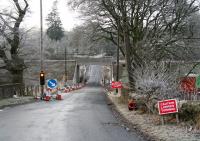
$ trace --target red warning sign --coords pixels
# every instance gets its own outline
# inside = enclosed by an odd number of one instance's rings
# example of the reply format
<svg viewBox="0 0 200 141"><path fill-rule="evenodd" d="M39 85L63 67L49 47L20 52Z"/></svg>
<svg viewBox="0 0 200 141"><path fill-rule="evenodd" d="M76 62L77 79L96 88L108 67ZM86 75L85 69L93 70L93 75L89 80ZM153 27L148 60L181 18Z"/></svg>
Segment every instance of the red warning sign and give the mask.
<svg viewBox="0 0 200 141"><path fill-rule="evenodd" d="M175 99L171 99L169 100L159 101L158 104L159 111L159 115L163 115L173 113L177 113L178 112L177 101Z"/></svg>
<svg viewBox="0 0 200 141"><path fill-rule="evenodd" d="M120 81L112 81L111 87L114 88L122 88L122 82Z"/></svg>

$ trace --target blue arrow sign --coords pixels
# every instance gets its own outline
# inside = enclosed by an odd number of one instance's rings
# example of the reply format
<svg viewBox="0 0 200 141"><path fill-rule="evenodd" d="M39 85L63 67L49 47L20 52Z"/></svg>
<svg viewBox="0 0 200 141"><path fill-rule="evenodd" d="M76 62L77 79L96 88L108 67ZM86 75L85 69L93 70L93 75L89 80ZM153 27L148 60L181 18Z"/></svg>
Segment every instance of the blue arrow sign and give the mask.
<svg viewBox="0 0 200 141"><path fill-rule="evenodd" d="M48 80L47 84L49 88L53 89L57 87L57 80L55 79L52 79Z"/></svg>

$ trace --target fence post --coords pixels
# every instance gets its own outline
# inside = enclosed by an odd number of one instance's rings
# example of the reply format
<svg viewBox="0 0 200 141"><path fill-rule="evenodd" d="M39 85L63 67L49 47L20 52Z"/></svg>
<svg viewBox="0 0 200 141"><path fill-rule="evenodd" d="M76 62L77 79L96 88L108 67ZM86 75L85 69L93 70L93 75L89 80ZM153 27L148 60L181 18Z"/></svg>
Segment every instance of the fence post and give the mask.
<svg viewBox="0 0 200 141"><path fill-rule="evenodd" d="M5 97L5 91L3 86L2 88L2 93L4 99Z"/></svg>
<svg viewBox="0 0 200 141"><path fill-rule="evenodd" d="M27 85L25 89L26 90L25 93L26 96L28 96L29 90Z"/></svg>
<svg viewBox="0 0 200 141"><path fill-rule="evenodd" d="M31 96L33 96L33 86L31 86Z"/></svg>

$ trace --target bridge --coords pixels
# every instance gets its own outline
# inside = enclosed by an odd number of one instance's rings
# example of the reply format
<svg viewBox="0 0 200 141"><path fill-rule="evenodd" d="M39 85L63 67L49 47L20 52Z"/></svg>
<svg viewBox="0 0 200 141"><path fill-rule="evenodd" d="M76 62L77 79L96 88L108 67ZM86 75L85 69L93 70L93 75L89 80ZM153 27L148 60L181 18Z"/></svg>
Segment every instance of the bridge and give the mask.
<svg viewBox="0 0 200 141"><path fill-rule="evenodd" d="M102 56L104 57L99 56L95 56L79 55L67 55L67 56L66 60L49 60L44 60L44 70L46 73L46 78L57 78L61 79L62 77L59 75L62 74L62 76L63 76L65 68L65 61L66 61L67 67L66 65L68 72L68 76L69 80L75 79L74 80L74 82L78 82L79 81L81 76L82 76L81 71L84 67L82 66L97 65L111 67L112 63L115 59L113 57L109 56ZM40 70L40 60L38 59L36 60L25 60L25 64L26 64L28 68L25 72L24 74L25 74L24 78L27 78L27 84L33 84L38 82L38 73ZM73 70L72 67L69 66L73 66ZM63 56L60 57L63 58Z"/></svg>
<svg viewBox="0 0 200 141"><path fill-rule="evenodd" d="M66 56L63 55L65 54L59 54L62 59L63 57L63 59L59 61L65 61L64 57L65 58L66 58L67 61L76 61L77 64L82 65L108 65L112 64L112 61L113 63L115 59L111 56L99 55L92 56L87 54L66 54Z"/></svg>
<svg viewBox="0 0 200 141"><path fill-rule="evenodd" d="M94 65L109 66L111 72L109 73L112 73L112 63L114 62L114 58L110 56L102 56L104 57L98 56L74 56L74 58L72 59L76 60L76 66L74 74L74 80L77 84L80 80L80 66L86 65L86 66L90 65ZM87 75L88 71L87 73L88 70L85 68L86 70L85 69L84 74L82 74L84 78L87 77L88 73Z"/></svg>

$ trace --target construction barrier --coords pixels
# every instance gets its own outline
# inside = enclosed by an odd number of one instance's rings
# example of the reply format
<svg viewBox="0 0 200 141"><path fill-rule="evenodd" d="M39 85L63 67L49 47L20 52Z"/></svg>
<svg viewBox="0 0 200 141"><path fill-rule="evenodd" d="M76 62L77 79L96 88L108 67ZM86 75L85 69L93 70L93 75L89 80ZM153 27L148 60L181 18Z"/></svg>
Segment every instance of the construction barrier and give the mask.
<svg viewBox="0 0 200 141"><path fill-rule="evenodd" d="M56 96L56 100L62 100L62 95L58 94Z"/></svg>
<svg viewBox="0 0 200 141"><path fill-rule="evenodd" d="M50 101L51 99L51 97L49 96L45 96L44 100L46 101Z"/></svg>

